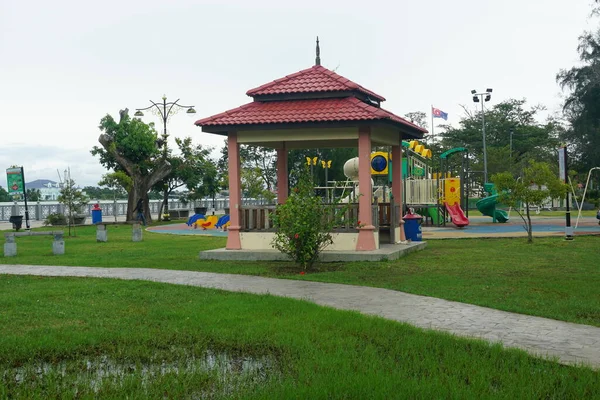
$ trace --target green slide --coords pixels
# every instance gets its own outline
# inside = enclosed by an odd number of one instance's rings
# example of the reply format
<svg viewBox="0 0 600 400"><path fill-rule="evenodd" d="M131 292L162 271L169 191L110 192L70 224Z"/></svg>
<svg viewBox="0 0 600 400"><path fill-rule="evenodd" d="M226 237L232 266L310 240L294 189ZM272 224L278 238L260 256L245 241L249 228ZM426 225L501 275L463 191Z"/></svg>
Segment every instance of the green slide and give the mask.
<svg viewBox="0 0 600 400"><path fill-rule="evenodd" d="M437 207L428 207L427 210L428 215L430 216L434 225L440 225L441 219L438 213Z"/></svg>
<svg viewBox="0 0 600 400"><path fill-rule="evenodd" d="M493 195L479 200L476 204L477 209L484 215L492 217L495 221L503 223L507 222L509 219L507 212L502 210L496 209L498 195Z"/></svg>

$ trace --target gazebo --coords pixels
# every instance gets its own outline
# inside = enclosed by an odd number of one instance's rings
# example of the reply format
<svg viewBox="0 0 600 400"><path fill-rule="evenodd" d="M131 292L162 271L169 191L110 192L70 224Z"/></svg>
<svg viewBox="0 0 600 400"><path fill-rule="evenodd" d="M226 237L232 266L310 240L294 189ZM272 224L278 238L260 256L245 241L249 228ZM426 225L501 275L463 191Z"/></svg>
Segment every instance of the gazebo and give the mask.
<svg viewBox="0 0 600 400"><path fill-rule="evenodd" d="M402 139L421 139L426 130L382 108L381 104L385 98L320 65L319 49L317 41L317 58L314 66L247 91L247 95L253 98L252 102L210 117L198 120L195 124L202 127L202 131L227 137L229 164L230 223L226 250L263 250L272 249L270 243L274 233L269 224L267 207L247 207L242 203L239 148L240 144L251 144L277 149L277 202L283 205L289 193L288 183L287 158L289 149L358 147L358 185L362 195L358 197L358 218L362 225L334 235L334 244L326 250L336 250L361 252L379 250L379 226L377 204L373 204L370 157L373 146L392 146L392 193L397 210L402 210ZM396 243L404 240L400 217L398 211L388 226Z"/></svg>

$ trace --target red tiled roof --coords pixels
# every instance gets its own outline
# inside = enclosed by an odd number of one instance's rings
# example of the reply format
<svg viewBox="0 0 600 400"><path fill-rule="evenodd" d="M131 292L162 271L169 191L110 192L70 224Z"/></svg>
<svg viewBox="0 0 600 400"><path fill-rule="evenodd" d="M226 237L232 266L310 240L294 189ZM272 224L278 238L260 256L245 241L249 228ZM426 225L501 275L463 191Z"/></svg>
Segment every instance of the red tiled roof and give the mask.
<svg viewBox="0 0 600 400"><path fill-rule="evenodd" d="M354 97L334 98L299 100L292 100L276 102L265 102L255 101L242 106L216 115L196 121L197 126L218 126L293 123L328 122L388 120L414 129L423 132L427 131L412 123L384 109L372 106Z"/></svg>
<svg viewBox="0 0 600 400"><path fill-rule="evenodd" d="M246 95L253 96L280 94L320 92L353 91L357 91L367 95L379 101L385 101L385 98L341 76L330 70L319 65L317 65L255 88L248 91Z"/></svg>

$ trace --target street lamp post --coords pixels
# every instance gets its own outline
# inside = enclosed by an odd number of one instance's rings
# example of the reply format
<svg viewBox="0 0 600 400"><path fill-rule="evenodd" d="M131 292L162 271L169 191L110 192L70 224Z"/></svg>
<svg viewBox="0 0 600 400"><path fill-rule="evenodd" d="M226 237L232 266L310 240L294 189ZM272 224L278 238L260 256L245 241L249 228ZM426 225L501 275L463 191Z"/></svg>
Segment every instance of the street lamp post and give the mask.
<svg viewBox="0 0 600 400"><path fill-rule="evenodd" d="M491 100L491 94L493 89L489 88L484 92L478 94L476 90L472 90L471 93L473 97L473 101L476 103L481 102L482 112L481 110L482 116L482 125L483 147L484 169L484 183L487 183L488 179L487 162L486 140L485 123L484 102L487 102Z"/></svg>
<svg viewBox="0 0 600 400"><path fill-rule="evenodd" d="M134 116L140 118L144 116L143 110L144 111L152 109L154 111L160 116L163 122L163 133L161 139L157 143L159 147L163 145L163 158L166 159L168 155L168 150L167 141L168 137L167 128L167 122L169 117L181 109L187 108L186 115L193 116L196 112L193 106L187 106L179 104L179 99L173 102L167 102L167 97L163 94L162 102L155 102L150 100L151 105L145 108L136 109ZM163 214L168 213L168 199L164 199L164 205Z"/></svg>

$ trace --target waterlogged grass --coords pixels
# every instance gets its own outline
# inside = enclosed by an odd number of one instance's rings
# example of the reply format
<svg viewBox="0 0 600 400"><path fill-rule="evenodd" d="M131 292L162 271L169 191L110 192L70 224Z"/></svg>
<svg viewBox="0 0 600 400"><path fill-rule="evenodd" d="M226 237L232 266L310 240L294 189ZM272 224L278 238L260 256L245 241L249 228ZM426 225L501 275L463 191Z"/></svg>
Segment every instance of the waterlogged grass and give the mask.
<svg viewBox="0 0 600 400"><path fill-rule="evenodd" d="M147 282L73 278L50 278L0 275L0 398L188 398L301 399L434 398L525 398L570 399L597 398L600 394L600 374L590 369L566 366L532 357L523 352L481 342L454 337L352 312L339 311L296 300ZM221 364L206 361L207 354L222 355Z"/></svg>
<svg viewBox="0 0 600 400"><path fill-rule="evenodd" d="M301 279L379 287L480 305L498 309L574 322L600 326L600 236L577 236L575 240L567 242L560 238L536 238L533 244L527 244L525 239L486 239L430 240L425 251L411 254L396 261L321 264L302 276L295 264L282 262L230 262L202 261L198 259L198 251L224 247L226 238L217 237L168 235L144 232L144 242L131 243L131 227L109 226L109 243L95 243L95 227L80 228L75 238L65 238L66 255L53 256L51 250L51 237L18 237L18 257L0 258L0 263L52 265L175 269L253 275L291 279Z"/></svg>

